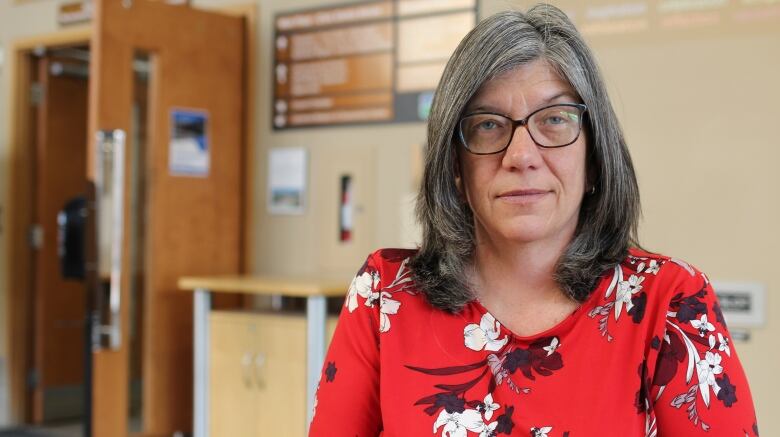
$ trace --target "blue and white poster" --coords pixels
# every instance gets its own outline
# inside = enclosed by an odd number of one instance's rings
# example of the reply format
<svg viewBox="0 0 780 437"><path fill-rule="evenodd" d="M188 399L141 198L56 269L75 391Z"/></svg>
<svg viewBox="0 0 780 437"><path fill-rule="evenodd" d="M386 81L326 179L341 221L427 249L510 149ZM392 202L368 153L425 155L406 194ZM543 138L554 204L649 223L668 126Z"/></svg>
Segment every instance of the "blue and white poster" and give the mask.
<svg viewBox="0 0 780 437"><path fill-rule="evenodd" d="M210 155L208 140L208 115L205 111L193 110L173 109L171 113L171 136L169 146L169 172L174 175L200 177L207 177L209 173Z"/></svg>

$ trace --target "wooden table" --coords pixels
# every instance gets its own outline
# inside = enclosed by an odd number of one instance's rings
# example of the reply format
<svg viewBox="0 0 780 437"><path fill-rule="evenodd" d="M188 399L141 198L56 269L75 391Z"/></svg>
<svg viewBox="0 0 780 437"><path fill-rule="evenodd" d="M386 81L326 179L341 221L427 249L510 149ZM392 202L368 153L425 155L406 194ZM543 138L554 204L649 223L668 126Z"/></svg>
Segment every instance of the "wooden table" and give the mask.
<svg viewBox="0 0 780 437"><path fill-rule="evenodd" d="M307 364L306 369L307 403L307 420L311 419L311 414L315 392L319 379L321 367L325 357L326 307L326 297L344 297L348 288L348 282L342 279L316 277L284 276L233 276L196 277L181 277L178 282L179 289L194 291L194 355L194 389L193 432L194 437L207 437L209 433L209 361L208 356L209 334L209 313L211 309L211 292L297 297L307 298Z"/></svg>

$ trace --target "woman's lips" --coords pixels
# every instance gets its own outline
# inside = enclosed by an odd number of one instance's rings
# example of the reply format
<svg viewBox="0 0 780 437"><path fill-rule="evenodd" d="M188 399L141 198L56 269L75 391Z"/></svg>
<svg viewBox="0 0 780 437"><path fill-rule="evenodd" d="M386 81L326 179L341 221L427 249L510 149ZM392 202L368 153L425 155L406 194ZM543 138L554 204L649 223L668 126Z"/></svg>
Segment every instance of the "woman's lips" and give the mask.
<svg viewBox="0 0 780 437"><path fill-rule="evenodd" d="M521 190L514 190L503 192L497 196L500 200L512 203L531 203L540 200L552 192L548 190L532 189L523 189Z"/></svg>

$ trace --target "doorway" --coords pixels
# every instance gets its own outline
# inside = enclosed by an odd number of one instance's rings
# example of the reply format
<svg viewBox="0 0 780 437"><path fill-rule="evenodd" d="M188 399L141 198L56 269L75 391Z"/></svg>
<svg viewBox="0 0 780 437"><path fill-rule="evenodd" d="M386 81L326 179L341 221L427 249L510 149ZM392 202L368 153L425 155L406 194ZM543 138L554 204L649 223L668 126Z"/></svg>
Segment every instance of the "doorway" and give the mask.
<svg viewBox="0 0 780 437"><path fill-rule="evenodd" d="M187 19L202 20L193 29L212 22L242 24L244 32L233 32L234 40L209 38L215 44L226 44L242 55L229 72L216 75L232 86L230 111L208 110L213 128L213 143L230 149L229 156L219 152L212 163L212 175L196 180L169 175L166 167L168 124L171 104L184 108L201 107L199 103L168 101L182 97L170 95L168 89L199 89L198 97L219 96L218 102L225 104L225 86L211 78L206 87L194 87L188 74L211 68L209 62L171 77L172 68L189 65L179 58L161 68L156 56L176 54L176 50L160 51L151 39L139 46L149 48L149 52L134 50L132 63L133 105L117 120L127 120L127 125L118 126L127 133L129 172L137 177L127 193L128 209L134 211L127 220L129 280L122 306L123 340L121 351L90 351L92 360L81 358L81 366L93 363L105 371L94 374L95 388L91 396L103 398L90 408L83 404L81 413L102 407L100 429L117 429L108 433L95 431L97 435L121 435L118 429L160 435L189 430L191 404L187 387L192 382L187 367L189 354L187 296L169 285L186 266L174 263L184 257L166 255L165 250L173 248L187 254L206 252L187 249L184 244L193 241L203 243L182 232L182 221L151 219L149 209L137 206L155 200L156 211L170 217L172 209L194 226L216 229L209 221L228 218L230 238L219 238L211 250L229 255L230 265L225 267L225 254L218 264L211 254L198 260L214 271L239 272L252 262L241 241L251 241L251 209L244 206L251 200L252 160L252 99L240 96L254 96L254 5L221 9L223 15L240 16L243 20L205 17L212 14L182 9L156 2L136 2L127 14L155 9L154 18L168 22ZM31 381L44 388L49 379L29 371L35 367L36 338L51 326L36 329L35 308L40 300L30 291L39 275L32 242L42 235L31 227L36 223L34 204L40 190L35 183L40 168L36 153L38 119L30 103L36 92L28 90L37 77L39 57L54 56L69 77L83 73L85 63L101 57L89 49L96 27L84 27L20 43L12 47L14 96L12 126L10 223L11 259L9 295L9 361L13 417L17 423L43 423L55 419L50 410L36 408L36 403L45 405L51 390L36 398ZM230 198L230 208L209 208L206 216L181 213L197 210L191 206L195 200L207 205ZM150 252L157 256L154 275L165 274L164 283L154 279L143 257ZM54 327L74 326L73 331L83 330L85 322L72 321L85 316L84 305L80 313L74 312L70 324L62 322ZM89 95L87 106L94 111L94 81L85 78ZM80 142L84 151L95 139L87 127ZM77 361L81 351L70 346L66 357ZM110 89L118 80L100 67ZM99 113L116 115L115 107L103 106ZM83 380L69 384L77 392L84 387ZM91 165L79 177L83 188ZM154 26L158 31L186 26ZM121 407L111 407L112 399L121 399ZM157 173L147 179L146 170L153 167ZM167 239L147 237L154 231ZM81 303L89 300L81 287ZM224 306L242 305L233 299ZM152 180L158 184L155 190L149 188ZM217 245L231 243L226 251ZM168 274L163 267L179 269ZM52 292L59 297L74 294ZM116 99L102 99L99 103L112 102ZM178 52L193 53L191 47ZM158 197L150 201L150 190ZM81 346L91 343L82 337ZM244 47L235 37L244 38ZM90 399L82 394L82 404ZM43 232L44 242L51 233Z"/></svg>
<svg viewBox="0 0 780 437"><path fill-rule="evenodd" d="M17 247L13 254L30 262L12 270L18 282L28 284L27 293L18 293L10 306L24 315L25 333L15 347L26 352L13 355L19 368L24 369L26 384L15 391L16 411L24 411L18 420L38 426L61 427L65 424L82 423L83 429L89 429L90 387L88 383L91 355L90 334L87 327L87 315L90 302L84 278L73 277L61 261L62 241L60 227L60 214L67 203L85 195L89 141L87 129L90 47L82 41L73 44L39 45L20 55L21 69L28 71L29 110L20 131L27 132L27 174L16 174L27 179L28 199L16 215L27 219L28 239L23 247ZM133 108L128 143L132 158L130 199L132 207L129 239L131 250L130 321L126 337L129 343L128 433L140 433L142 428L141 407L143 380L144 271L146 175L145 166L151 57L148 53L138 52L133 67Z"/></svg>

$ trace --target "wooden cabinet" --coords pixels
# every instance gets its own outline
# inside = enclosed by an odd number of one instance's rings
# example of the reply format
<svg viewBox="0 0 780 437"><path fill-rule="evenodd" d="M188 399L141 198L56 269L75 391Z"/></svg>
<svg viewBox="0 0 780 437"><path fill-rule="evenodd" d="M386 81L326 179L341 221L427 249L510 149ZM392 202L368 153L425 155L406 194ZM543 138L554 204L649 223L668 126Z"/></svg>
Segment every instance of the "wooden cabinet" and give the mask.
<svg viewBox="0 0 780 437"><path fill-rule="evenodd" d="M307 431L306 413L306 318L301 314L251 313L228 311L212 311L209 317L210 330L209 349L209 428L211 437L305 436ZM328 318L327 339L331 339L337 318Z"/></svg>

